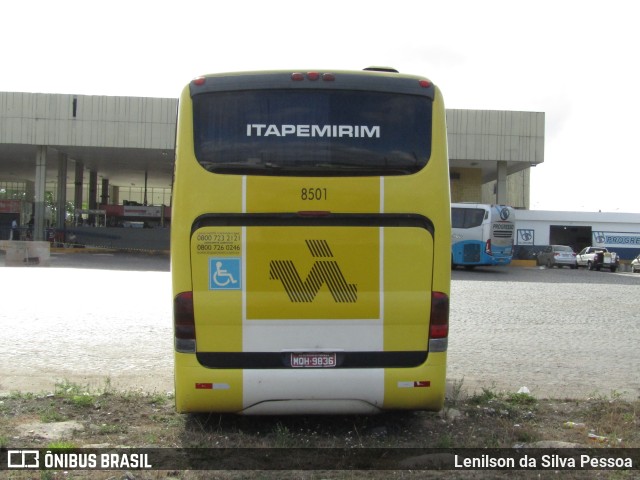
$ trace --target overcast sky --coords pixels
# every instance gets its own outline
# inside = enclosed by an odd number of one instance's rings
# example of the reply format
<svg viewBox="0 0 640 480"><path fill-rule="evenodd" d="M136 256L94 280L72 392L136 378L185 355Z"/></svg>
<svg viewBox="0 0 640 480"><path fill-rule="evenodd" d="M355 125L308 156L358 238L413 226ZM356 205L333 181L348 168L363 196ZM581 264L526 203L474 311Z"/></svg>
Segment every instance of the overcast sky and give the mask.
<svg viewBox="0 0 640 480"><path fill-rule="evenodd" d="M2 2L0 91L167 97L177 98L183 86L198 74L257 69L359 69L372 65L389 65L405 73L425 75L441 87L447 108L507 110L545 112L546 122L544 163L532 170L531 208L559 210L640 212L640 153L640 80L638 51L640 47L640 4L634 1L506 0L396 0L392 1L328 0L313 2L281 0L203 1L46 1L34 0L26 2Z"/></svg>

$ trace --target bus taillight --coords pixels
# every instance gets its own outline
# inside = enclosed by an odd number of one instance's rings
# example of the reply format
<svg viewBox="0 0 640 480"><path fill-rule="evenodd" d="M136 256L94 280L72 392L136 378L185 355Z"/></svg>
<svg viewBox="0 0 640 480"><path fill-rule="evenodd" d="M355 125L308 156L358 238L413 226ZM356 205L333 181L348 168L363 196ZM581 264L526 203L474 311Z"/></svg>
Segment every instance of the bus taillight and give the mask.
<svg viewBox="0 0 640 480"><path fill-rule="evenodd" d="M488 239L485 245L485 253L488 255L492 255L491 244L491 239Z"/></svg>
<svg viewBox="0 0 640 480"><path fill-rule="evenodd" d="M175 347L177 351L190 353L195 352L195 323L193 299L193 293L190 291L179 293L174 299L174 319Z"/></svg>
<svg viewBox="0 0 640 480"><path fill-rule="evenodd" d="M448 338L449 317L449 299L448 295L442 292L432 291L431 302L430 329L429 334L430 339Z"/></svg>

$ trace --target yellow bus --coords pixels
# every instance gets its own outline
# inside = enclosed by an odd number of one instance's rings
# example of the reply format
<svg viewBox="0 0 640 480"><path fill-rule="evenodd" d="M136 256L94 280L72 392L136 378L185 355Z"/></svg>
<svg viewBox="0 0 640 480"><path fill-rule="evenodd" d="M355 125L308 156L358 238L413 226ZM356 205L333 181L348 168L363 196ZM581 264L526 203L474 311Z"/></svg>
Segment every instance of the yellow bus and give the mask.
<svg viewBox="0 0 640 480"><path fill-rule="evenodd" d="M440 91L428 78L402 74L390 69L366 69L362 71L275 71L214 74L196 78L181 93L178 112L171 240L171 262L174 308L175 360L175 399L177 412L226 412L242 414L286 414L373 413L392 409L439 410L444 402L449 309L451 238L449 179L444 105Z"/></svg>

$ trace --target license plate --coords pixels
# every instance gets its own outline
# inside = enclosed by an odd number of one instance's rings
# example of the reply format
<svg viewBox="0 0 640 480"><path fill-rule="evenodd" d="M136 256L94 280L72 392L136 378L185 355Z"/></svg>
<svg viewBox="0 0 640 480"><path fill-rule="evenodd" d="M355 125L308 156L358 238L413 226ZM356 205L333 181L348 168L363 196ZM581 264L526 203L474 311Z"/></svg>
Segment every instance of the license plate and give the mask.
<svg viewBox="0 0 640 480"><path fill-rule="evenodd" d="M291 367L296 368L328 368L336 366L336 353L291 353Z"/></svg>

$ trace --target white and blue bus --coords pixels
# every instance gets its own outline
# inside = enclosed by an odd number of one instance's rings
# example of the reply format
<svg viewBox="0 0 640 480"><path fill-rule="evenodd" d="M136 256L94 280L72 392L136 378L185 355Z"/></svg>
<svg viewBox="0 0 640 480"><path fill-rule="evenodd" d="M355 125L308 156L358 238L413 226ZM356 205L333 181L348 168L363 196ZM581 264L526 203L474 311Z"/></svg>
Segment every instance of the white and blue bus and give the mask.
<svg viewBox="0 0 640 480"><path fill-rule="evenodd" d="M507 265L512 261L515 226L515 218L514 209L510 206L469 203L451 203L452 225L452 267L461 266L470 269L476 266L486 266Z"/></svg>

